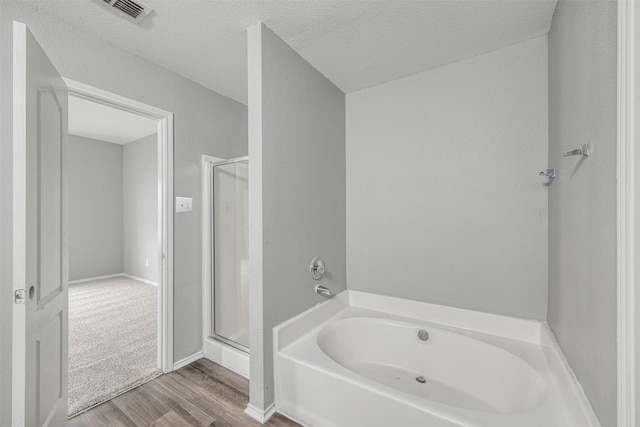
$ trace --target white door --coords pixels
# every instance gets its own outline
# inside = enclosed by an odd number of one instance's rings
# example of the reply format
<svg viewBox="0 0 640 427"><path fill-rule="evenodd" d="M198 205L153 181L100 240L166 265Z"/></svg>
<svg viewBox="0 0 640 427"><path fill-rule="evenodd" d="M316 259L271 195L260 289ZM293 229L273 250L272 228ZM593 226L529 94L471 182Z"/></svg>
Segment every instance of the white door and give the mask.
<svg viewBox="0 0 640 427"><path fill-rule="evenodd" d="M14 168L13 207L14 232L13 237L14 276L12 422L13 426L64 426L67 416L67 258L65 165L67 133L67 87L26 26L14 21L13 115L13 164ZM24 290L24 299L19 299L20 290Z"/></svg>

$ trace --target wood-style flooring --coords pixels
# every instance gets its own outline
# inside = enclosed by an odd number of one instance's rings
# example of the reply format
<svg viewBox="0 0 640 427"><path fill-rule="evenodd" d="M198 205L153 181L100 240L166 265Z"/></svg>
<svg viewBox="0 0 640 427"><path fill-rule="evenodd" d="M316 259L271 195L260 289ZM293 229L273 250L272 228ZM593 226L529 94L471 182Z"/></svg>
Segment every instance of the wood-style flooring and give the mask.
<svg viewBox="0 0 640 427"><path fill-rule="evenodd" d="M247 379L215 363L203 358L169 374L163 375L130 391L72 418L67 425L71 427L122 427L144 426L165 427L215 427L242 426L257 427L261 425L243 412L247 405L249 384ZM272 427L292 427L300 425L280 414L276 414L264 425Z"/></svg>

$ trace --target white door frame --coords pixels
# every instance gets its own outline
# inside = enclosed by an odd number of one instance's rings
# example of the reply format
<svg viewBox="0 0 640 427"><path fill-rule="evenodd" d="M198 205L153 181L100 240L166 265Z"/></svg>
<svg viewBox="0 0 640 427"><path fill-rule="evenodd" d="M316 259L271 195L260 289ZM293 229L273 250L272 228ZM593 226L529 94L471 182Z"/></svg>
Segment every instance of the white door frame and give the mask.
<svg viewBox="0 0 640 427"><path fill-rule="evenodd" d="M145 117L158 120L158 143L159 153L158 160L159 184L158 199L159 203L158 216L158 257L159 261L158 288L158 366L165 374L174 370L173 357L173 241L174 225L173 216L174 212L173 195L173 149L174 145L173 124L173 113L96 88L82 83L64 78L68 87L70 96L74 96Z"/></svg>
<svg viewBox="0 0 640 427"><path fill-rule="evenodd" d="M622 427L636 427L639 394L637 388L640 384L637 368L639 355L636 346L636 332L640 331L639 320L636 311L640 294L635 292L636 280L636 266L640 266L635 254L640 254L640 245L636 231L636 224L640 224L640 209L636 208L640 200L640 185L637 185L636 169L640 167L640 150L635 149L639 141L635 133L640 121L636 113L636 101L639 97L640 83L640 57L635 50L640 47L640 34L637 27L640 17L640 8L636 7L635 0L618 0L618 75L617 150L617 268L618 357L617 362L618 382L617 426Z"/></svg>

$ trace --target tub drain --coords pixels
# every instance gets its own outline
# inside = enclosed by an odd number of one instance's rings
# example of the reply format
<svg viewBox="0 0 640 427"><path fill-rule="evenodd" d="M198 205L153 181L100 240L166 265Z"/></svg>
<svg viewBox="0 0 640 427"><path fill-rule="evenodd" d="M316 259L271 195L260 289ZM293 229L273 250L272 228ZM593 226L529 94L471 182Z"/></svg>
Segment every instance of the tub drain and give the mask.
<svg viewBox="0 0 640 427"><path fill-rule="evenodd" d="M418 376L417 378L416 376L416 380L417 382L423 384L421 383L426 383L426 379L422 376Z"/></svg>

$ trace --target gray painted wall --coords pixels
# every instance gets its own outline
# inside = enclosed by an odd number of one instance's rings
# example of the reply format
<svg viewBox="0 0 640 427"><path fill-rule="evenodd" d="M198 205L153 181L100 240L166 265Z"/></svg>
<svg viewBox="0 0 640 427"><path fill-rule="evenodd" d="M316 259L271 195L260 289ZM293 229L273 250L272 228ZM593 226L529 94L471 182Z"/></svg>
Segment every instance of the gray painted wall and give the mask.
<svg viewBox="0 0 640 427"><path fill-rule="evenodd" d="M69 137L69 280L77 280L112 274L124 273L156 282L158 273L158 161L157 136L156 134L122 145L75 136Z"/></svg>
<svg viewBox="0 0 640 427"><path fill-rule="evenodd" d="M558 168L558 176L549 189L549 306L548 321L603 426L612 427L616 425L616 189L617 10L615 1L572 1L560 0L555 11L549 37L549 164ZM593 145L593 155L585 160L578 157L562 158L562 152L579 147L586 142Z"/></svg>
<svg viewBox="0 0 640 427"><path fill-rule="evenodd" d="M122 194L123 179L122 170L122 145L70 135L68 149L69 209L69 281L77 280L105 275L121 273L123 269L122 250L123 215Z"/></svg>
<svg viewBox="0 0 640 427"><path fill-rule="evenodd" d="M308 274L309 261L317 255L326 262L327 274L320 282L338 293L346 288L345 197L345 95L271 31L260 24L250 28L248 34L250 136L249 140L250 246L251 281L250 290L250 332L251 350L250 373L250 403L260 409L266 408L273 400L273 373L272 328L287 319L309 308L322 299L313 293L315 282Z"/></svg>
<svg viewBox="0 0 640 427"><path fill-rule="evenodd" d="M520 317L545 320L547 307L547 189L538 173L547 165L547 40L545 36L347 95L347 247L349 288L421 301Z"/></svg>
<svg viewBox="0 0 640 427"><path fill-rule="evenodd" d="M154 134L127 144L123 146L123 188L122 192L123 204L123 230L122 245L123 272L127 274L157 283L158 270L158 136Z"/></svg>
<svg viewBox="0 0 640 427"><path fill-rule="evenodd" d="M175 195L194 197L193 212L175 215L174 316L174 359L178 361L202 349L201 257L201 210L200 155L205 154L225 158L247 155L247 110L245 106L222 96L195 83L114 47L91 35L34 10L34 5L21 4L12 0L2 0L0 4L0 199L12 200L12 21L17 20L26 23L60 72L66 77L173 112L175 121L174 176ZM0 206L0 344L0 421L0 425L9 425L11 414L10 387L5 386L11 383L11 348L12 332L12 206L3 202Z"/></svg>

